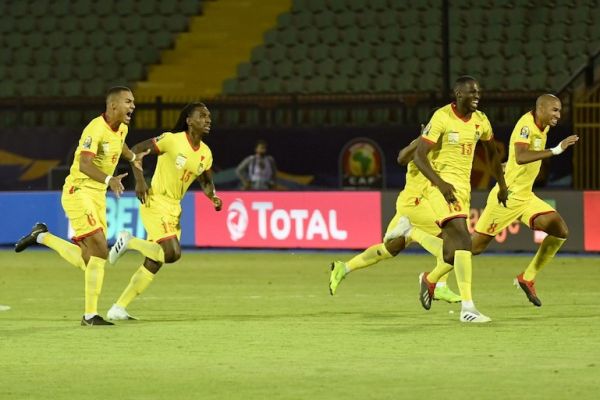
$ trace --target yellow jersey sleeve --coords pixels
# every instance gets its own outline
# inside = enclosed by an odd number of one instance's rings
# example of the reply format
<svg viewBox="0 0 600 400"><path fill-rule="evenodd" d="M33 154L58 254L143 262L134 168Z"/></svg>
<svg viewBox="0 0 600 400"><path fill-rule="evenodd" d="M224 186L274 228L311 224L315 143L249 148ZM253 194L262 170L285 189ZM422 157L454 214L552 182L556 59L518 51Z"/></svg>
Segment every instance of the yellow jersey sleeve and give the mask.
<svg viewBox="0 0 600 400"><path fill-rule="evenodd" d="M158 154L162 154L166 152L170 151L173 140L173 134L170 132L165 132L160 135L152 139L155 147L157 150Z"/></svg>
<svg viewBox="0 0 600 400"><path fill-rule="evenodd" d="M491 124L489 120L485 114L481 113L482 118L481 127L482 131L481 132L480 140L487 141L492 140L494 136Z"/></svg>
<svg viewBox="0 0 600 400"><path fill-rule="evenodd" d="M438 143L439 139L445 133L446 127L446 117L444 113L441 109L436 111L427 125L423 130L421 138L431 143Z"/></svg>
<svg viewBox="0 0 600 400"><path fill-rule="evenodd" d="M98 123L92 123L87 125L82 134L79 144L80 153L91 153L97 156L99 147L103 141L104 134L104 130Z"/></svg>

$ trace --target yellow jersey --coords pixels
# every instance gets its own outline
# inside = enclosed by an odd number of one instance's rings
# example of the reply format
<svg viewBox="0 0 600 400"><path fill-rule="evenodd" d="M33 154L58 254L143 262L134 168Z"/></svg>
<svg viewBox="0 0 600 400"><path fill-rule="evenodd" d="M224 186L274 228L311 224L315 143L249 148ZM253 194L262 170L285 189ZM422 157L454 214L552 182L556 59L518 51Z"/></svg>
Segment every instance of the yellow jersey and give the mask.
<svg viewBox="0 0 600 400"><path fill-rule="evenodd" d="M211 168L213 160L211 151L205 143L201 142L197 148L193 147L191 140L186 131L176 133L166 132L153 139L156 148L159 154L155 171L151 183L152 194L166 197L173 200L180 201L193 181L205 171Z"/></svg>
<svg viewBox="0 0 600 400"><path fill-rule="evenodd" d="M470 179L476 143L480 140L488 141L493 139L492 127L486 115L480 111L473 112L469 118L462 117L457 114L456 105L452 103L441 108L436 111L428 124L424 129L421 138L431 143L439 145L430 151L430 158L433 169L442 179L454 185L470 191Z"/></svg>
<svg viewBox="0 0 600 400"><path fill-rule="evenodd" d="M527 146L528 150L537 151L545 150L545 148L549 126L542 130L535 123L533 112L528 112L519 119L514 128L511 134L509 148L509 155L505 170L505 178L509 191L509 195L516 199L527 199L532 192L532 186L539 172L541 164L541 160L521 165L517 164L514 147L517 142Z"/></svg>
<svg viewBox="0 0 600 400"><path fill-rule="evenodd" d="M412 160L407 165L406 182L403 191L411 194L416 197L420 197L424 190L430 182L421 172Z"/></svg>
<svg viewBox="0 0 600 400"><path fill-rule="evenodd" d="M84 129L78 144L70 170L65 182L65 186L72 190L82 189L82 188L105 192L107 188L105 183L96 181L80 171L80 158L82 153L89 153L94 155L92 164L107 175L113 175L121 155L122 150L128 131L128 125L121 123L116 132L111 128L106 121L103 114L90 122Z"/></svg>

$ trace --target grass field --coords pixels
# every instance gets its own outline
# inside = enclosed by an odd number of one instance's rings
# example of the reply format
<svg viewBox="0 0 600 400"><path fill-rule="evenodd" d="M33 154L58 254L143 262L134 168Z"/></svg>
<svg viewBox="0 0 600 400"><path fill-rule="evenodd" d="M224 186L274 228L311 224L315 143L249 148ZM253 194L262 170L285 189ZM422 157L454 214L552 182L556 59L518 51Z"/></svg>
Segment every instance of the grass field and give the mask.
<svg viewBox="0 0 600 400"><path fill-rule="evenodd" d="M327 292L329 260L349 256L344 253L185 252L181 261L162 270L148 291L128 308L140 321L122 322L114 327L87 328L79 326L83 305L83 274L49 251L30 250L21 254L0 250L0 302L13 308L0 314L0 399L368 399L596 399L598 395L600 368L600 258L588 257L559 257L544 271L536 283L544 307L534 308L511 282L531 256L482 256L475 259L474 293L479 309L494 319L491 324L476 326L458 323L459 306L436 302L430 311L423 311L417 299L417 274L433 265L431 256L409 254L348 276L333 298ZM104 288L100 302L103 315L122 290L142 259L138 254L127 254L118 266L107 266Z"/></svg>

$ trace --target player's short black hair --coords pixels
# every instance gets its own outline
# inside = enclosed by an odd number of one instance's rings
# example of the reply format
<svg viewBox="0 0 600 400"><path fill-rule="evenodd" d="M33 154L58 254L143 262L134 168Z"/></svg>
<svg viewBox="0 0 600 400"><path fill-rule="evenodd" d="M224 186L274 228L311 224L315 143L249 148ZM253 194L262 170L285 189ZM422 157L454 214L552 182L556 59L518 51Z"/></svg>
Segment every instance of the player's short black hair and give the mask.
<svg viewBox="0 0 600 400"><path fill-rule="evenodd" d="M201 102L191 102L182 109L173 129L172 132L177 132L186 131L188 127L186 120L196 108L203 108L201 107L207 108L205 104Z"/></svg>
<svg viewBox="0 0 600 400"><path fill-rule="evenodd" d="M112 95L120 93L124 91L132 92L131 89L125 86L116 86L109 88L106 93L106 97L104 97L108 100Z"/></svg>
<svg viewBox="0 0 600 400"><path fill-rule="evenodd" d="M463 75L456 79L454 86L454 89L455 91L460 87L464 86L466 83L471 82L477 82L477 79L472 76L468 75Z"/></svg>

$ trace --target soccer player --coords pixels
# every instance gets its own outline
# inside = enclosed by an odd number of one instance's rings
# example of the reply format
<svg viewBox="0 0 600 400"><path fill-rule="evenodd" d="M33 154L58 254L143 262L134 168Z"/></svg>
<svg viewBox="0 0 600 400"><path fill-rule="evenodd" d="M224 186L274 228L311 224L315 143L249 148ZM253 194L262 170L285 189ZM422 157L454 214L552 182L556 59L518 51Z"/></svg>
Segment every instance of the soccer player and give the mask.
<svg viewBox="0 0 600 400"><path fill-rule="evenodd" d="M572 135L564 139L555 148L545 149L548 130L557 124L560 118L561 102L555 95L544 94L536 99L535 110L524 114L516 124L511 134L508 160L505 173L509 191L506 207L499 206L495 201L499 188L496 184L488 196L487 204L475 227L472 251L475 256L486 249L493 237L514 221L518 220L526 224L533 230L545 231L548 235L541 244L534 258L523 272L517 276L515 281L525 293L529 301L538 307L542 305L534 287L535 279L540 270L551 260L568 237L568 230L565 222L557 211L533 193L532 187L541 165L541 160L560 154L578 141L578 136Z"/></svg>
<svg viewBox="0 0 600 400"><path fill-rule="evenodd" d="M402 217L408 217L413 226L433 236L438 236L441 232L435 221L435 216L427 201L423 197L423 192L428 183L427 179L422 175L412 160L418 141L414 140L400 151L397 160L400 165L407 165L406 181L404 189L399 193L396 203L396 213L388 225L383 243L375 244L346 262L342 261L335 261L331 264L330 285L330 294L334 295L339 284L350 272L376 264L380 261L394 257L407 247L410 241L400 234L399 226L403 223ZM450 290L446 283L448 274L446 274L437 281L433 300L443 300L450 303L461 302L460 296ZM439 251L437 263L445 263ZM436 238L439 242L441 247L441 239Z"/></svg>
<svg viewBox="0 0 600 400"><path fill-rule="evenodd" d="M135 298L146 290L163 264L176 262L181 257L180 239L181 200L192 182L197 179L208 197L217 211L221 211L222 201L216 194L211 169L213 160L211 150L202 140L210 132L211 124L210 112L203 103L197 102L187 105L181 112L172 133L166 132L155 138L136 144L132 149L137 152L149 151L159 156L149 190L147 186L141 170L133 169L136 180L136 194L142 204L140 212L144 226L148 234L148 240L136 238L126 231L121 232L109 255L109 263L114 264L119 257L129 249L137 250L146 257L144 262L133 275L128 285L116 302L109 310L107 315L110 320L123 320L134 319L125 309Z"/></svg>
<svg viewBox="0 0 600 400"><path fill-rule="evenodd" d="M145 154L132 152L125 143L129 123L135 107L133 94L128 87L113 87L107 91L105 112L90 122L83 131L75 153L73 162L63 188L61 203L75 233L72 240L77 244L73 244L50 233L45 223L37 223L28 235L21 238L15 245L15 251L20 252L37 242L54 250L65 260L85 273L85 312L80 324L85 326L114 325L98 315L97 306L103 282L105 262L108 255L106 236L106 191L108 186L118 198L124 190L121 180L128 174L113 176L118 160L123 157L130 162L139 163ZM141 169L141 163L136 166Z"/></svg>
<svg viewBox="0 0 600 400"><path fill-rule="evenodd" d="M441 229L443 242L442 251L445 263L437 265L432 272L420 274L420 299L424 309L429 309L434 296L435 284L453 265L462 299L460 318L461 322L480 323L488 322L492 320L478 311L472 299L471 288L472 265L471 238L467 228L467 222L470 206L470 178L476 142L481 141L491 161L493 172L498 182L499 188L497 195L498 201L505 204L507 196L507 189L494 142L491 124L483 112L477 110L480 97L480 86L474 77L462 76L455 81L454 92L456 101L437 110L428 124L424 129L414 155L414 162L417 167L431 183L424 191L424 196L428 201L436 217L436 222ZM420 243L431 235L418 229L411 229L406 236Z"/></svg>

